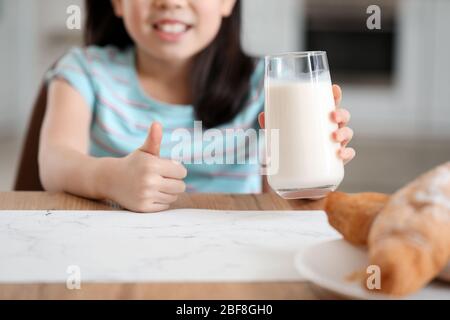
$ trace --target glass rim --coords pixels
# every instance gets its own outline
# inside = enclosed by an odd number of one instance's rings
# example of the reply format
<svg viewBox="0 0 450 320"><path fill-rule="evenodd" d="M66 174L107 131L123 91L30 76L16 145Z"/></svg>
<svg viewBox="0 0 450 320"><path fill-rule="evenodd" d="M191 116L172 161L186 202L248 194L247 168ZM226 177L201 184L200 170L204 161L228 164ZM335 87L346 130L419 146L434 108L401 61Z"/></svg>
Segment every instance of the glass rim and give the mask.
<svg viewBox="0 0 450 320"><path fill-rule="evenodd" d="M267 55L265 57L266 60L276 59L283 58L305 58L315 56L322 56L326 55L326 51L301 51L297 52L293 51L295 52L290 52L282 53Z"/></svg>

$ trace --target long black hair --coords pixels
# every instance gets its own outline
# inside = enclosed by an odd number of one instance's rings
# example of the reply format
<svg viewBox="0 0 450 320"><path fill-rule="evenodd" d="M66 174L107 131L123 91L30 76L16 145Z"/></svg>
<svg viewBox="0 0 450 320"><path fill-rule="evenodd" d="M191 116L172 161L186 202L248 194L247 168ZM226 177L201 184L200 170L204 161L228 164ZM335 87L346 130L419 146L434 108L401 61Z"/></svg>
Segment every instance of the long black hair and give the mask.
<svg viewBox="0 0 450 320"><path fill-rule="evenodd" d="M240 41L241 25L241 9L240 0L238 0L230 16L223 19L219 33L210 45L195 57L191 74L191 87L195 112L197 120L201 120L204 127L209 128L218 126L232 120L243 108L247 100L250 87L250 78L255 66L255 61L243 52ZM86 45L106 46L111 45L124 49L134 45L124 26L123 20L115 15L111 0L85 0L85 6L87 13L84 40Z"/></svg>

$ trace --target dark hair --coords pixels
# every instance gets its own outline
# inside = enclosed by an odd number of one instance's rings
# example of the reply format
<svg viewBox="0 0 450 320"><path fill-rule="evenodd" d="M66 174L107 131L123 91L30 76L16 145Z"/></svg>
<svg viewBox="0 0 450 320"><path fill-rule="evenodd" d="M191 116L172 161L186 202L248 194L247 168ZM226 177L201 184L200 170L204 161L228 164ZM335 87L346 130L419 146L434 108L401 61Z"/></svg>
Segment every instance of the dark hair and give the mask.
<svg viewBox="0 0 450 320"><path fill-rule="evenodd" d="M242 110L246 103L250 87L250 78L255 66L255 61L243 52L240 41L241 25L241 11L240 0L237 0L235 8L230 16L223 19L221 27L217 36L210 45L195 57L191 78L191 87L196 118L202 121L204 127L209 128L223 124L231 120ZM111 0L86 0L87 17L85 31L85 45L105 46L110 45L123 49L135 45L125 29L123 21L115 15Z"/></svg>

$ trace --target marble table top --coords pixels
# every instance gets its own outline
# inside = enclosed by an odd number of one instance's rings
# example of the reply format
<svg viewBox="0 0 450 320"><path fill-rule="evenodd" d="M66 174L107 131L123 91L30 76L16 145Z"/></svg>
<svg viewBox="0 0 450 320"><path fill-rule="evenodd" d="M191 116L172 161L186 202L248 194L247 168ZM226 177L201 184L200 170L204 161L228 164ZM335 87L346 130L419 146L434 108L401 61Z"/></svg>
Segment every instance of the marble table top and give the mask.
<svg viewBox="0 0 450 320"><path fill-rule="evenodd" d="M258 281L303 280L294 267L294 253L311 244L341 237L329 226L324 211L222 211L191 209L178 209L154 214L137 214L119 211L0 211L0 283L29 283L66 282L74 267L78 268L82 281L91 282L159 282L182 281Z"/></svg>

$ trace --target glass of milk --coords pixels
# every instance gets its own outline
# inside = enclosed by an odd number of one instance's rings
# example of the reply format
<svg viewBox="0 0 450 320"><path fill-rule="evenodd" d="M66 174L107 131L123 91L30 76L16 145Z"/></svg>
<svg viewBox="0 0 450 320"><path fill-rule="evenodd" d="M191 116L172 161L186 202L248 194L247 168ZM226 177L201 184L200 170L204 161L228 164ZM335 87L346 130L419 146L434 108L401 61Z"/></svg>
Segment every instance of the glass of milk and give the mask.
<svg viewBox="0 0 450 320"><path fill-rule="evenodd" d="M301 52L267 56L265 60L265 94L266 162L269 167L267 175L269 186L282 197L288 199L297 199L301 198L316 199L321 198L337 188L344 176L344 168L343 161L337 156L341 145L333 140L332 133L338 129L338 125L331 120L331 113L335 108L330 75L326 52L320 51ZM276 134L270 133L273 129Z"/></svg>

